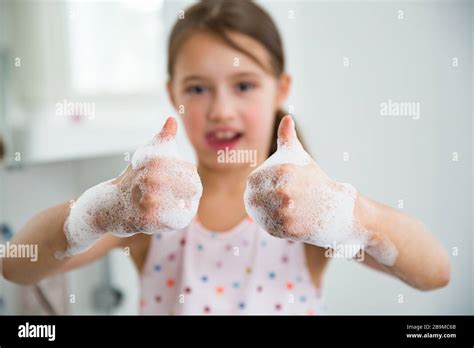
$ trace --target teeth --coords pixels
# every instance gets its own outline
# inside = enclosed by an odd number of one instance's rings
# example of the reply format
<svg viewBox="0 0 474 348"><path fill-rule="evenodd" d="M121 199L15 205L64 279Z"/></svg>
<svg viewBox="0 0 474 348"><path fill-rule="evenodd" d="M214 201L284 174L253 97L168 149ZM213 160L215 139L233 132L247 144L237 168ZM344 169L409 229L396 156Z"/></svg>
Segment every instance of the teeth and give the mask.
<svg viewBox="0 0 474 348"><path fill-rule="evenodd" d="M224 140L233 138L238 133L231 131L218 131L214 133L216 137L217 138L221 140Z"/></svg>

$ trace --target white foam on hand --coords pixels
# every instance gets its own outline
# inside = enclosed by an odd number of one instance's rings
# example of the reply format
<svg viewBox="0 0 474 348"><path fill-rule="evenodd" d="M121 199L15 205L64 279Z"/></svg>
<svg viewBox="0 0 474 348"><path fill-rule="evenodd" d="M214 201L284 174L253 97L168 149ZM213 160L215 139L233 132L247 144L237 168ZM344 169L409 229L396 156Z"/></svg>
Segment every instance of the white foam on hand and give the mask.
<svg viewBox="0 0 474 348"><path fill-rule="evenodd" d="M64 225L64 229L69 246L64 256L71 256L86 251L99 239L108 232L120 237L127 237L140 232L150 234L182 229L188 225L196 213L202 193L202 185L196 167L192 164L181 159L175 139L177 128L176 119L169 117L159 134L136 150L132 157L131 164L121 173L119 177L99 184L89 189L82 194L71 208Z"/></svg>
<svg viewBox="0 0 474 348"><path fill-rule="evenodd" d="M106 208L110 205L119 200L120 196L118 188L108 181L97 185L85 191L75 203L71 207L71 211L64 224L64 229L69 246L65 256L71 256L82 252L86 250L97 240L103 236L103 232L98 229L93 223L96 212L96 207L100 206Z"/></svg>
<svg viewBox="0 0 474 348"><path fill-rule="evenodd" d="M349 184L335 182L324 173L304 149L297 137L292 117L287 116L281 121L278 133L278 150L248 176L244 198L245 207L249 215L265 230L276 237L305 242L322 247L332 248L335 252L335 256L351 258L367 247L371 238L370 232L357 223L354 218L354 209L357 193L354 187ZM383 263L390 264L394 262L392 245L385 243L387 247L382 251L379 247L378 260Z"/></svg>
<svg viewBox="0 0 474 348"><path fill-rule="evenodd" d="M169 133L174 131L169 129L166 133L161 132L152 139L141 146L135 151L132 157L131 162L133 169L137 170L151 160L159 157L166 158L173 158L180 159L181 157L179 154L175 136L174 136Z"/></svg>

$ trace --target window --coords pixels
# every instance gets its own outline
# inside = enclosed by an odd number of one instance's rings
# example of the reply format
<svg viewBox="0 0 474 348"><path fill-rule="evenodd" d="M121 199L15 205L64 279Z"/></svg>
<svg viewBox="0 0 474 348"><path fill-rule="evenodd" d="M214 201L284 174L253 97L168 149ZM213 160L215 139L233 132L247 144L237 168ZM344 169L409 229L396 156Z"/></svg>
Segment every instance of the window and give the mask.
<svg viewBox="0 0 474 348"><path fill-rule="evenodd" d="M136 0L132 1L100 1L86 2L72 1L67 3L68 54L69 58L70 87L73 94L88 95L146 94L155 92L163 83L161 79L164 64L163 60L164 52L160 53L161 45L160 40L164 39L162 14L163 10L163 0Z"/></svg>

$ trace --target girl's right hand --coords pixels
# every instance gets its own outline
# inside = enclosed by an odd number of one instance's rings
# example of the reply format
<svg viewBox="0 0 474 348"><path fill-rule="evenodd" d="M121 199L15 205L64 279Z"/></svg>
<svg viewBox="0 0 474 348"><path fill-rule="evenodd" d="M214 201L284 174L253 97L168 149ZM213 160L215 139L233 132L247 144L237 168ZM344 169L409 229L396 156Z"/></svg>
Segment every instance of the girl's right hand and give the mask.
<svg viewBox="0 0 474 348"><path fill-rule="evenodd" d="M179 158L175 139L177 128L177 124L175 118L169 117L160 133L155 136L152 140L137 149L132 158L131 163L117 178L100 184L84 192L74 204L66 221L64 228L70 247L67 254L75 254L85 251L106 232L110 232L116 236L125 237L141 232L149 234L174 230L178 230L187 226L195 215L202 192L202 185L195 165Z"/></svg>

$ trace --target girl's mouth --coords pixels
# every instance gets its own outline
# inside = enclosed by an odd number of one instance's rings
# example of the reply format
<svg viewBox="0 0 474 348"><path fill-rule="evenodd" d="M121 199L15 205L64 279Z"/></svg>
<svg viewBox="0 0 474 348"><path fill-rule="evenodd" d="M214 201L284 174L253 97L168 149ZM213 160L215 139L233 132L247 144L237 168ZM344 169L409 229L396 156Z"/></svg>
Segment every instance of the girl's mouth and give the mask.
<svg viewBox="0 0 474 348"><path fill-rule="evenodd" d="M231 130L217 130L207 133L205 137L206 142L210 147L216 150L222 150L226 148L230 149L235 148L238 144L240 140L244 133Z"/></svg>

